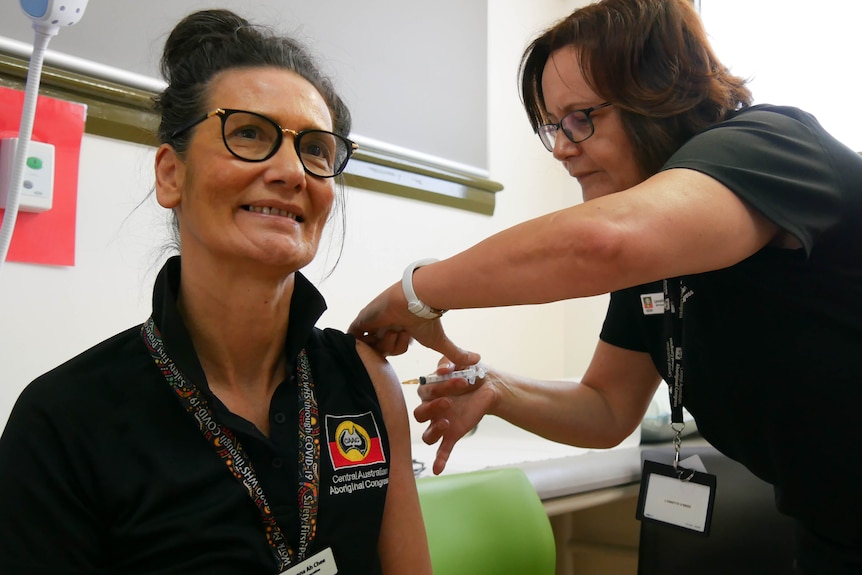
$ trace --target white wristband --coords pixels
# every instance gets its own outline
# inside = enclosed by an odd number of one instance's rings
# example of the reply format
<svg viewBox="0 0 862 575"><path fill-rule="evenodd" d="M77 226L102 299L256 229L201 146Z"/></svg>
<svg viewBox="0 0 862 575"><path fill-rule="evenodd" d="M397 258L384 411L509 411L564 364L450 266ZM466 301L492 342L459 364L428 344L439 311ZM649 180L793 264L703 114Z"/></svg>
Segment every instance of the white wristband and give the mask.
<svg viewBox="0 0 862 575"><path fill-rule="evenodd" d="M425 319L435 319L441 317L446 310L441 310L432 308L424 303L417 297L413 287L412 276L417 268L440 261L436 259L430 258L416 261L410 264L405 270L402 279L402 289L408 304L408 310L419 317Z"/></svg>

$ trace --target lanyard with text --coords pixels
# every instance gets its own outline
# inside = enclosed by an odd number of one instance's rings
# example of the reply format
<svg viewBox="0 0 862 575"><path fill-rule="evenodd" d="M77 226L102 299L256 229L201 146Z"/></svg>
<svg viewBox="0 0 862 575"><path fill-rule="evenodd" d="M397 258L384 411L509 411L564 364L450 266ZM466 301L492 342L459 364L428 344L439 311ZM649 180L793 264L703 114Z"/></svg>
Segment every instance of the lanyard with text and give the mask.
<svg viewBox="0 0 862 575"><path fill-rule="evenodd" d="M230 430L216 422L206 401L198 389L186 378L167 354L160 335L153 319L149 318L142 328L142 336L156 364L186 410L195 418L203 435L209 440L232 474L244 487L260 511L267 540L279 565L279 573L292 564L305 558L308 548L316 533L320 478L319 473L319 417L307 354L303 349L298 358L300 415L299 420L299 503L300 537L298 550L294 551L288 544L273 514L254 470L243 449Z"/></svg>
<svg viewBox="0 0 862 575"><path fill-rule="evenodd" d="M683 401L682 394L684 379L683 339L684 313L684 305L688 290L682 286L682 278L669 279L663 280L663 288L665 301L664 318L667 337L666 346L667 371L669 383L669 394L671 410L671 426L675 433L673 441L675 450L674 469L678 466L681 440L681 434L685 427L683 415Z"/></svg>
<svg viewBox="0 0 862 575"><path fill-rule="evenodd" d="M636 518L645 521L652 521L672 525L705 536L709 534L715 499L716 477L707 473L697 453L680 463L681 434L684 428L682 395L684 379L683 335L685 303L694 294L683 282L681 277L663 281L665 304L664 312L665 330L667 334L666 346L667 370L671 410L671 427L676 432L673 440L675 452L672 466L656 461L644 459Z"/></svg>

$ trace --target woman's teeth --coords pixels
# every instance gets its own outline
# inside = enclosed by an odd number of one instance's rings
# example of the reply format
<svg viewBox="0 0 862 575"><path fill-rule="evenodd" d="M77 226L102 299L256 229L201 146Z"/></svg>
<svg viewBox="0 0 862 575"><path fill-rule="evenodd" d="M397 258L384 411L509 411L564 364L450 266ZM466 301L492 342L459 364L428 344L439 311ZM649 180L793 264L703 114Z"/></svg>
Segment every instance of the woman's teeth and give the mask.
<svg viewBox="0 0 862 575"><path fill-rule="evenodd" d="M302 220L294 214L283 210L268 207L246 206L247 211L258 213L266 215L273 215L283 217L287 217L301 222Z"/></svg>

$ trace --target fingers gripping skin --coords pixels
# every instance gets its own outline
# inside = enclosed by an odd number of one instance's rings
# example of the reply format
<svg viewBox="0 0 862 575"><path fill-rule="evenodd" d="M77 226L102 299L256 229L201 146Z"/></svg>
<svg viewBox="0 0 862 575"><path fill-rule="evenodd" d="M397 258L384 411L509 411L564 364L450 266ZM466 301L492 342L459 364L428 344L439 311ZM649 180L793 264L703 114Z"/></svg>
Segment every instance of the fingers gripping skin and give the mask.
<svg viewBox="0 0 862 575"><path fill-rule="evenodd" d="M383 356L388 356L401 355L407 351L412 340L409 333L405 331L388 330L380 332L374 336L366 335L360 339L371 346Z"/></svg>
<svg viewBox="0 0 862 575"><path fill-rule="evenodd" d="M477 363L480 358L478 354L464 350L448 338L439 319L428 320L418 317L409 311L399 282L379 295L361 311L349 327L348 332L384 355L399 355L406 352L413 338L424 346L439 352L457 364L470 365Z"/></svg>

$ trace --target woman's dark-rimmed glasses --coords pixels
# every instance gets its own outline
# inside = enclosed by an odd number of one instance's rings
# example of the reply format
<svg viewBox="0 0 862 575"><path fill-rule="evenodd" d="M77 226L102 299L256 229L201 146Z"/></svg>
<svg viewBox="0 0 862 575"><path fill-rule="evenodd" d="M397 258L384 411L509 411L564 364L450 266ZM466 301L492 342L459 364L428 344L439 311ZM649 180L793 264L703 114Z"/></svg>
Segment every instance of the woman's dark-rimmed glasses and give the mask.
<svg viewBox="0 0 862 575"><path fill-rule="evenodd" d="M249 162L261 162L269 159L279 150L286 132L294 136L294 146L304 170L311 175L323 178L335 177L341 173L358 145L344 137L329 131L314 129L298 131L282 127L272 119L258 113L241 110L217 108L179 128L171 134L171 139L214 116L220 116L223 141L228 151L237 158Z"/></svg>
<svg viewBox="0 0 862 575"><path fill-rule="evenodd" d="M591 137L595 130L591 116L594 111L613 105L609 102L605 102L596 106L574 110L565 115L558 123L539 126L537 133L540 139L547 150L553 152L558 131L561 130L572 143L580 143Z"/></svg>

